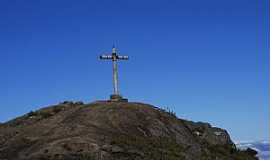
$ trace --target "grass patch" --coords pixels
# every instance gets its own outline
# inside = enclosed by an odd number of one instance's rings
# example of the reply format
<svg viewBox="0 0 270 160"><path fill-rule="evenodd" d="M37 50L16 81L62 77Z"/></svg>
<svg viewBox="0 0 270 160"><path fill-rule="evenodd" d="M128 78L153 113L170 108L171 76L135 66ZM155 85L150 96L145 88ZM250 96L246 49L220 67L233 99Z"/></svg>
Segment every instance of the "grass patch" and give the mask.
<svg viewBox="0 0 270 160"><path fill-rule="evenodd" d="M131 136L120 135L122 136L114 136L111 142L111 145L115 145L120 147L124 149L125 150L121 153L117 153L116 156L123 156L123 154L126 154L126 156L132 156L136 155L136 157L139 157L144 160L164 159L165 160L185 160L184 154L182 154L186 151L187 147L186 149L184 148L180 145L170 138L164 137L145 137L135 136L129 137ZM134 150L135 148L136 152L129 152L130 150ZM113 157L116 158L118 157Z"/></svg>

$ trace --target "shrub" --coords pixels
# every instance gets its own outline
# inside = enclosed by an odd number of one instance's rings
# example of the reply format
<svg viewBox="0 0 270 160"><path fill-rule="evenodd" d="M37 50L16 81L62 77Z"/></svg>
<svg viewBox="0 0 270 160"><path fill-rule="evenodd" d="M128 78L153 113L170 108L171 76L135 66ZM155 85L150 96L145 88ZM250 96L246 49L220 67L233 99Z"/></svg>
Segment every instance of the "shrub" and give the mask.
<svg viewBox="0 0 270 160"><path fill-rule="evenodd" d="M49 112L40 112L41 117L45 119L51 117L53 114Z"/></svg>
<svg viewBox="0 0 270 160"><path fill-rule="evenodd" d="M27 113L28 118L29 117L33 116L37 116L37 113L32 111L28 112L30 113Z"/></svg>

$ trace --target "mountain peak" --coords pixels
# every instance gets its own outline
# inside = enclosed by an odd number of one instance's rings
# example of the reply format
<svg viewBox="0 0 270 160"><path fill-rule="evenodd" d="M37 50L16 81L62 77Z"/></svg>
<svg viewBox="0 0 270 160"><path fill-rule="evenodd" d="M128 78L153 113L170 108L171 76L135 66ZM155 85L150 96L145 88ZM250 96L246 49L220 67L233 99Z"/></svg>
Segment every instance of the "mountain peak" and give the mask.
<svg viewBox="0 0 270 160"><path fill-rule="evenodd" d="M117 102L97 101L89 104L66 102L56 105L44 108L34 112L30 112L23 116L0 125L0 159L17 160L43 159L54 160L97 159L108 160L115 159L120 160L129 159L144 160L157 159L174 160L179 159L183 160L212 159L236 159L255 160L254 155L250 155L242 151L237 150L226 130L211 126L210 124L201 122L193 122L177 118L174 113L148 104L129 102Z"/></svg>

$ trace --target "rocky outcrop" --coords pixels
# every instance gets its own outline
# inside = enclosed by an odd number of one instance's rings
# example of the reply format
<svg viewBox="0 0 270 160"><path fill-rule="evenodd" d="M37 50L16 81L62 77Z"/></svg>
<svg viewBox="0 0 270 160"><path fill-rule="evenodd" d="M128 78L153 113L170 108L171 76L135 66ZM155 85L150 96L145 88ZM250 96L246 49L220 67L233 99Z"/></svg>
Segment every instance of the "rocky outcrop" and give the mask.
<svg viewBox="0 0 270 160"><path fill-rule="evenodd" d="M254 155L249 152L238 151L225 130L219 128L213 127L209 124L200 122L197 123L177 118L173 113L150 105L139 103L115 102L97 102L89 104L65 102L60 104L29 113L6 123L0 125L0 160L73 160L78 159L89 160L93 159L100 160L154 160L158 159L171 160L226 160L230 159L241 160L255 160Z"/></svg>

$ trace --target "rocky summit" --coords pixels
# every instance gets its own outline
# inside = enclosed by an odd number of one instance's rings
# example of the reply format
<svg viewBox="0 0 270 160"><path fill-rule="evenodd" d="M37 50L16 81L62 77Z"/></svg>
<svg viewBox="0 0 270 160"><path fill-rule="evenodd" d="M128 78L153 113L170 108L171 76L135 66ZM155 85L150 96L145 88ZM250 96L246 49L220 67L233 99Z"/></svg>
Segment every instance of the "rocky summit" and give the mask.
<svg viewBox="0 0 270 160"><path fill-rule="evenodd" d="M151 105L139 103L117 102L104 102L100 101L89 104L66 102L57 105L44 108L37 111L32 111L25 115L5 123L0 124L0 160L256 160L256 151L249 149L246 151L240 151L235 146L226 130L214 127L207 123L197 122L197 123L177 118L174 113L165 109L161 109Z"/></svg>

